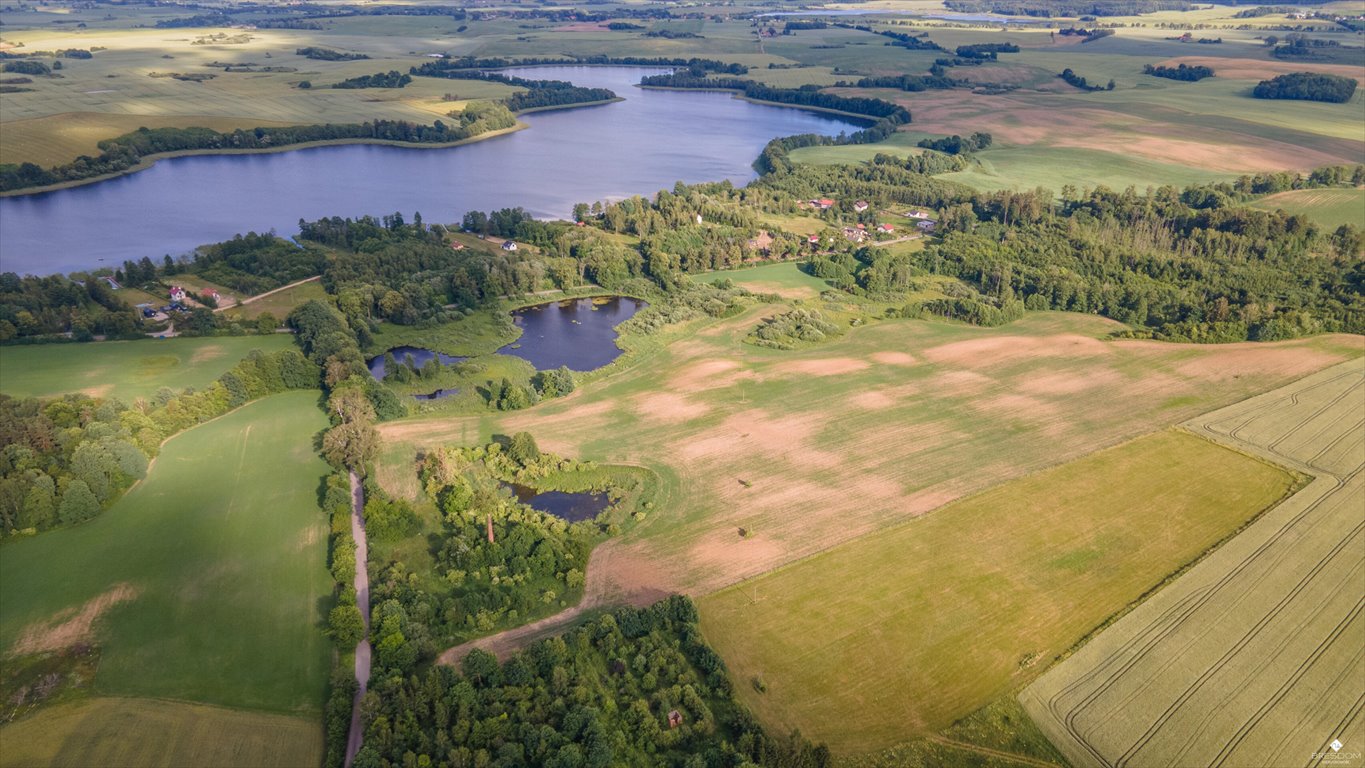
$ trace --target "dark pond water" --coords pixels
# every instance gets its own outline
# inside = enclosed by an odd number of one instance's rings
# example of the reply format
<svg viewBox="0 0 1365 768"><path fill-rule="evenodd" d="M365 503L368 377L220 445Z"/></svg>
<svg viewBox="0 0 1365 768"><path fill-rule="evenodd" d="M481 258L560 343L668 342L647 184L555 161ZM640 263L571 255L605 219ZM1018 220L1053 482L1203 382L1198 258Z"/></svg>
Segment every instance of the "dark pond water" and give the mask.
<svg viewBox="0 0 1365 768"><path fill-rule="evenodd" d="M647 304L642 301L625 297L613 297L606 299L578 299L531 306L513 312L514 322L523 329L523 335L514 343L499 349L499 353L520 357L530 362L539 370L549 370L564 366L575 371L590 371L608 364L622 353L615 343L617 336L615 326L628 319Z"/></svg>
<svg viewBox="0 0 1365 768"><path fill-rule="evenodd" d="M518 484L507 483L503 485L513 492L518 501L540 511L556 516L568 522L576 522L594 519L598 514L609 506L608 496L604 493L572 493L556 491L548 491L542 492L530 487Z"/></svg>
<svg viewBox="0 0 1365 768"><path fill-rule="evenodd" d="M439 357L440 362L444 365L449 365L467 359L463 357L451 356L426 349L409 346L399 346L388 350L394 357L396 363L403 365L405 360L411 361L412 366L419 369L431 359ZM380 354L370 359L367 364L372 376L382 381L386 375L385 364L385 354Z"/></svg>
<svg viewBox="0 0 1365 768"><path fill-rule="evenodd" d="M416 400L423 401L427 401L436 400L455 395L460 391L458 388L446 388L433 391L435 392L424 394L414 394L413 396Z"/></svg>
<svg viewBox="0 0 1365 768"><path fill-rule="evenodd" d="M539 217L569 217L573 204L653 193L676 183L727 179L742 185L755 177L750 165L770 138L801 133L835 134L858 126L830 115L749 103L725 93L650 91L635 87L641 76L665 70L633 67L535 67L509 72L523 77L568 80L585 86L610 88L626 100L607 105L523 116L530 129L460 147L432 149L355 145L314 148L267 155L192 156L159 161L148 170L88 186L0 200L0 270L42 274L119 264L126 259L178 255L249 230L292 236L300 219L420 211L429 222L456 222L466 211L521 206Z"/></svg>

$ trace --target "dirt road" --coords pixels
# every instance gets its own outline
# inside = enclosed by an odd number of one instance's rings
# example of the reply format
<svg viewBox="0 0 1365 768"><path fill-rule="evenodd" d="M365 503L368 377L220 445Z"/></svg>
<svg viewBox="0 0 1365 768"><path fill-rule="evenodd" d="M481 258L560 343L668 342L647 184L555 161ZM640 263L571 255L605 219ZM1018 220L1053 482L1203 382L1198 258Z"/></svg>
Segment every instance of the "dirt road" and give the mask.
<svg viewBox="0 0 1365 768"><path fill-rule="evenodd" d="M249 297L239 302L218 307L214 311L219 312L229 309L239 307L256 301L276 293L284 291L309 282L320 280L320 275L293 282L275 289Z"/></svg>
<svg viewBox="0 0 1365 768"><path fill-rule="evenodd" d="M361 612L366 635L357 644L355 652L355 675L359 687L353 702L353 709L346 750L345 767L350 768L362 744L361 701L367 689L371 665L371 648L368 638L370 623L370 607L367 565L367 542L363 517L364 498L362 486L356 474L351 472L350 477L352 500L352 532L356 545L356 573L354 581L358 606Z"/></svg>

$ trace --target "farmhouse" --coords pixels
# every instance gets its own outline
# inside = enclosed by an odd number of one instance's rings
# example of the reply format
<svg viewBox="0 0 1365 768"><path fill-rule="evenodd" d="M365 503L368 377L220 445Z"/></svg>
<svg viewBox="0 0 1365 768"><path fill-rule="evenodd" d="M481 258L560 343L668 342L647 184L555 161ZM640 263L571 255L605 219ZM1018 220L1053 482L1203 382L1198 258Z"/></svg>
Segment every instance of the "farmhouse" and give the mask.
<svg viewBox="0 0 1365 768"><path fill-rule="evenodd" d="M820 210L827 210L831 208L836 204L835 200L827 198L822 198L809 201L811 206Z"/></svg>
<svg viewBox="0 0 1365 768"><path fill-rule="evenodd" d="M186 293L185 289L179 286L171 286L169 293L169 296L172 303L179 303L184 301L186 297Z"/></svg>
<svg viewBox="0 0 1365 768"><path fill-rule="evenodd" d="M884 223L877 226L877 231L882 233L889 234L895 232L894 227L890 224Z"/></svg>
<svg viewBox="0 0 1365 768"><path fill-rule="evenodd" d="M867 210L870 206L866 201L860 200L854 203L854 210L857 212L863 212Z"/></svg>
<svg viewBox="0 0 1365 768"><path fill-rule="evenodd" d="M501 248L506 251L515 251L518 249L518 245L513 241L507 240L502 243Z"/></svg>
<svg viewBox="0 0 1365 768"><path fill-rule="evenodd" d="M845 227L843 230L843 234L845 238L853 242L863 242L866 236L866 232L864 228Z"/></svg>
<svg viewBox="0 0 1365 768"><path fill-rule="evenodd" d="M912 210L906 213L906 216L913 219L927 219L931 218L930 214L926 211L917 209L916 210Z"/></svg>
<svg viewBox="0 0 1365 768"><path fill-rule="evenodd" d="M925 232L933 232L936 227L936 222L929 220L918 221L916 226L921 230Z"/></svg>

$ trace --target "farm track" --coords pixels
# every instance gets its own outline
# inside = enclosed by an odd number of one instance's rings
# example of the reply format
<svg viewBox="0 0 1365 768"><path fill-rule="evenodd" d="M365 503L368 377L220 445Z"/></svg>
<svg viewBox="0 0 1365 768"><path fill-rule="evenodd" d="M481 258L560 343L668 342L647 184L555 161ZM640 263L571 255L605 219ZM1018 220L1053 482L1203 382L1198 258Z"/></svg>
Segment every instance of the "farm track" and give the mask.
<svg viewBox="0 0 1365 768"><path fill-rule="evenodd" d="M1360 718L1365 701L1354 689L1365 667L1365 526L1357 510L1365 495L1365 416L1365 370L1359 360L1336 366L1280 389L1194 419L1184 426L1209 439L1312 476L1314 480L1021 694L1024 704L1050 738L1078 766L1319 764L1311 758L1336 737L1357 751L1365 734Z"/></svg>

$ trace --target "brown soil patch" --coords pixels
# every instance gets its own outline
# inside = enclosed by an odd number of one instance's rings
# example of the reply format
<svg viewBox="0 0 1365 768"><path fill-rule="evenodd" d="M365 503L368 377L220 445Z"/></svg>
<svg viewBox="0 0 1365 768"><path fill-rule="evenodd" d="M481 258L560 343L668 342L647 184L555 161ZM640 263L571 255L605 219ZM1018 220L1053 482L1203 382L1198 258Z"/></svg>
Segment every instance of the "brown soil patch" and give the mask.
<svg viewBox="0 0 1365 768"><path fill-rule="evenodd" d="M93 640L93 625L105 611L117 604L135 599L140 591L128 583L120 583L77 608L70 608L57 613L47 620L38 622L27 627L22 631L11 650L11 655L25 655L35 653L56 651L76 644Z"/></svg>
<svg viewBox="0 0 1365 768"><path fill-rule="evenodd" d="M885 391L868 391L854 394L847 399L851 407L873 410L881 410L892 407L897 403L897 399Z"/></svg>
<svg viewBox="0 0 1365 768"><path fill-rule="evenodd" d="M1047 421L1058 411L1057 407L1052 404L1029 396L1012 393L1006 393L989 398L973 401L973 407L1001 418L1031 421Z"/></svg>
<svg viewBox="0 0 1365 768"><path fill-rule="evenodd" d="M912 365L916 362L914 357L909 353L894 351L885 351L871 354L871 359L875 362L887 365L898 365L905 366Z"/></svg>
<svg viewBox="0 0 1365 768"><path fill-rule="evenodd" d="M995 336L951 343L931 348L922 352L925 358L935 363L972 368L982 368L1000 364L1047 358L1081 358L1107 355L1111 353L1105 342L1089 337L1072 334L1059 334L1045 337Z"/></svg>
<svg viewBox="0 0 1365 768"><path fill-rule="evenodd" d="M1099 387L1109 387L1118 384L1122 378L1115 372L1107 369L1096 369L1084 373L1074 372L1058 372L1041 374L1022 380L1017 387L1020 391L1028 394L1048 396L1062 396L1075 394Z"/></svg>
<svg viewBox="0 0 1365 768"><path fill-rule="evenodd" d="M792 361L775 365L772 369L775 373L784 374L795 374L817 376L825 376L844 375L864 370L869 367L869 363L863 360L851 358L825 358L821 359Z"/></svg>
<svg viewBox="0 0 1365 768"><path fill-rule="evenodd" d="M1360 84L1365 85L1365 76L1360 67L1350 65L1303 62L1291 62L1213 57L1186 56L1173 58L1160 62L1163 66L1176 67L1182 63L1191 66L1207 66L1214 69L1217 78L1256 80L1268 79L1277 75L1306 71L1337 75L1356 79Z"/></svg>
<svg viewBox="0 0 1365 768"><path fill-rule="evenodd" d="M1209 381L1227 381L1245 376L1272 373L1292 377L1300 377L1325 367L1335 360L1336 356L1314 350L1267 347L1263 345L1239 344L1218 349L1216 353L1180 364L1176 369L1179 374Z"/></svg>
<svg viewBox="0 0 1365 768"><path fill-rule="evenodd" d="M199 363L219 358L225 355L226 351L224 347L220 345L210 345L202 347L195 351L190 360L192 364Z"/></svg>
<svg viewBox="0 0 1365 768"><path fill-rule="evenodd" d="M680 394L668 392L661 392L641 395L635 398L635 408L638 413L647 418L665 423L678 423L692 420L700 417L711 411L708 406L688 399Z"/></svg>
<svg viewBox="0 0 1365 768"><path fill-rule="evenodd" d="M774 460L782 460L801 469L829 468L839 464L839 456L832 452L815 449L809 445L815 434L831 417L823 414L800 414L775 418L766 411L754 409L734 414L718 426L681 441L677 447L677 455L686 462L713 463L719 468L733 464L735 459L745 456L762 455Z"/></svg>
<svg viewBox="0 0 1365 768"><path fill-rule="evenodd" d="M112 392L114 388L114 384L103 384L84 388L78 391L92 398L101 398L106 396Z"/></svg>
<svg viewBox="0 0 1365 768"><path fill-rule="evenodd" d="M790 286L775 282L757 281L744 281L737 284L756 293L774 294L786 299L800 299L815 298L819 296L819 292L812 287L806 286Z"/></svg>
<svg viewBox="0 0 1365 768"><path fill-rule="evenodd" d="M741 380L755 378L754 372L741 370L741 364L734 360L721 360L713 359L699 362L688 366L670 380L669 389L676 392L694 392L727 387Z"/></svg>

